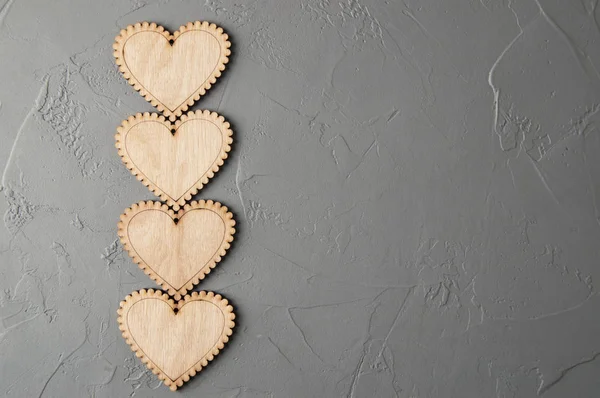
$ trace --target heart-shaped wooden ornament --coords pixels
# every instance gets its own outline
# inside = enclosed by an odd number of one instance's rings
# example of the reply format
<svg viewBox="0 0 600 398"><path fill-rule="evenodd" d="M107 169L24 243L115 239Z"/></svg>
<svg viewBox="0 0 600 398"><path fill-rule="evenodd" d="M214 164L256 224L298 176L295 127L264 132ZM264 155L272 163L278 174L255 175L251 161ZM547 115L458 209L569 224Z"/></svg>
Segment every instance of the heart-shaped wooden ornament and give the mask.
<svg viewBox="0 0 600 398"><path fill-rule="evenodd" d="M224 256L232 241L235 232L233 216L224 205L209 200L205 201L192 202L176 213L160 202L142 202L133 205L122 214L118 226L118 234L124 247L132 258L146 274L178 300L209 273Z"/></svg>
<svg viewBox="0 0 600 398"><path fill-rule="evenodd" d="M228 341L234 326L235 315L227 300L211 292L196 292L175 303L168 295L160 291L142 289L127 296L121 303L118 312L118 324L123 336L138 358L173 391L180 387L204 367L215 357Z"/></svg>
<svg viewBox="0 0 600 398"><path fill-rule="evenodd" d="M223 29L207 22L196 21L187 24L172 34L155 23L144 22L129 26L120 32L113 45L116 63L126 79L149 102L173 121L184 112L207 91L221 74L228 62L231 44Z"/></svg>
<svg viewBox="0 0 600 398"><path fill-rule="evenodd" d="M222 166L231 148L232 134L229 123L215 112L199 111L189 112L174 124L155 113L139 113L123 121L115 136L118 152L126 166L145 186L176 210L192 198Z"/></svg>

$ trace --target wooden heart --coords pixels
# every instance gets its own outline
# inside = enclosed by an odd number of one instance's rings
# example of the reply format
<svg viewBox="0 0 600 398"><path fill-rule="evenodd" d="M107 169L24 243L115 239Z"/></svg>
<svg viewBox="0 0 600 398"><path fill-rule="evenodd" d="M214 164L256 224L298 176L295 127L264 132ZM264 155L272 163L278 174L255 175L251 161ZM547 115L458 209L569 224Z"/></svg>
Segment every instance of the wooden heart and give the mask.
<svg viewBox="0 0 600 398"><path fill-rule="evenodd" d="M124 247L132 258L147 275L177 299L190 290L211 271L226 253L230 246L235 232L233 216L224 205L210 201L192 202L176 213L160 202L141 202L128 208L121 216L118 225L118 234Z"/></svg>
<svg viewBox="0 0 600 398"><path fill-rule="evenodd" d="M116 63L125 78L149 102L173 121L184 112L207 91L220 75L228 61L230 43L223 29L207 22L196 21L187 24L172 34L155 23L144 22L129 26L120 32L113 45Z"/></svg>
<svg viewBox="0 0 600 398"><path fill-rule="evenodd" d="M142 289L127 296L121 303L118 312L118 324L123 336L138 358L173 391L180 387L204 367L215 357L228 341L234 326L235 315L227 300L211 292L195 292L191 295L186 295L183 300L175 302L162 292Z"/></svg>
<svg viewBox="0 0 600 398"><path fill-rule="evenodd" d="M229 123L215 112L204 111L188 112L173 124L157 114L139 113L122 122L115 137L119 155L129 170L149 189L176 210L192 198L222 166L231 148L232 134Z"/></svg>

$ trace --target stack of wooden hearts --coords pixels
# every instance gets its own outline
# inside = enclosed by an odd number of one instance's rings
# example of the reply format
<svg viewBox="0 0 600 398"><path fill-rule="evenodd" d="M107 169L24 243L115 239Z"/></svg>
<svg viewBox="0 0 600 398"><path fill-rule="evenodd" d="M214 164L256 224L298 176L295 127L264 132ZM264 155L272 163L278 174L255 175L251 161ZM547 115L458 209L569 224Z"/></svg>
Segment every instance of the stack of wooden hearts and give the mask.
<svg viewBox="0 0 600 398"><path fill-rule="evenodd" d="M188 23L172 34L156 24L144 22L129 26L120 32L113 46L117 65L128 82L163 114L139 113L122 122L116 135L116 146L123 161L132 174L164 202L142 201L125 210L118 225L118 233L125 248L136 264L164 290L144 289L131 293L121 303L118 312L118 323L124 337L136 355L173 391L180 387L212 360L224 346L232 332L235 315L227 300L212 292L190 292L216 265L226 253L235 233L233 216L224 205L210 200L191 201L192 197L212 178L227 157L232 142L230 124L215 112L203 111L183 113L211 87L224 69L230 54L228 37L219 26L205 22Z"/></svg>

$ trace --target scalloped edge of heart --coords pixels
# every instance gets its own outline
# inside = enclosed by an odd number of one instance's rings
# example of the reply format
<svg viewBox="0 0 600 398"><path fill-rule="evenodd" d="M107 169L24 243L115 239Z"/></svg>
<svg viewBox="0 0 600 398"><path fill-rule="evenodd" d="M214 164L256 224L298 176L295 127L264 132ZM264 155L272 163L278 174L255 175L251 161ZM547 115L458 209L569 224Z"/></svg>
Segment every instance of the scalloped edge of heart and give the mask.
<svg viewBox="0 0 600 398"><path fill-rule="evenodd" d="M218 294L203 291L199 292L194 292L190 295L186 295L183 299L176 302L165 293L159 290L149 289L141 289L130 294L120 303L120 307L117 311L119 328L126 342L135 354L165 385L169 387L171 391L175 391L199 372L211 361L217 356L229 339L233 332L235 315L233 308L225 298ZM145 355L143 351L136 343L124 321L127 313L135 303L147 298L156 299L165 302L174 310L179 310L186 304L193 301L208 301L214 304L221 309L226 320L223 331L218 341L213 348L198 361L194 366L174 380L170 378L149 358Z"/></svg>
<svg viewBox="0 0 600 398"><path fill-rule="evenodd" d="M223 29L215 24L204 21L194 21L182 26L172 34L163 27L154 23L143 22L128 26L119 33L116 37L113 45L115 61L124 77L133 88L137 91L149 102L173 122L178 117L203 96L211 87L221 75L229 61L231 43L228 35L224 33ZM126 66L124 55L124 50L125 44L129 38L138 33L143 32L157 32L171 42L174 42L183 32L197 30L206 32L212 34L219 42L221 50L221 55L216 68L200 87L183 103L175 109L169 109L162 103L151 93L147 91L144 87Z"/></svg>
<svg viewBox="0 0 600 398"><path fill-rule="evenodd" d="M215 112L211 112L207 110L190 111L174 123L172 123L156 113L139 113L124 120L118 128L115 137L115 145L124 164L137 179L152 192L176 211L187 202L211 179L224 163L227 158L233 142L232 137L233 133L228 122L221 116ZM181 197L176 200L168 195L158 186L147 178L143 172L138 168L128 154L124 146L126 136L133 127L141 123L148 122L157 122L162 123L169 132L176 134L180 125L189 120L204 120L214 123L219 129L223 138L221 150L212 165Z"/></svg>
<svg viewBox="0 0 600 398"><path fill-rule="evenodd" d="M142 201L133 205L125 210L121 216L118 225L118 234L120 240L128 254L144 273L148 276L164 289L168 291L168 294L178 300L202 280L212 271L225 255L231 244L234 239L234 235L236 231L234 227L236 223L231 212L229 212L227 207L218 202L201 200L189 203L176 213L166 205L159 202L149 201ZM137 214L146 210L156 210L164 212L170 216L173 220L182 218L185 213L195 209L204 209L211 210L219 215L222 219L225 225L225 231L223 241L213 257L206 263L201 268L187 284L177 290L173 287L159 275L147 264L139 257L137 252L129 240L127 233L128 222Z"/></svg>

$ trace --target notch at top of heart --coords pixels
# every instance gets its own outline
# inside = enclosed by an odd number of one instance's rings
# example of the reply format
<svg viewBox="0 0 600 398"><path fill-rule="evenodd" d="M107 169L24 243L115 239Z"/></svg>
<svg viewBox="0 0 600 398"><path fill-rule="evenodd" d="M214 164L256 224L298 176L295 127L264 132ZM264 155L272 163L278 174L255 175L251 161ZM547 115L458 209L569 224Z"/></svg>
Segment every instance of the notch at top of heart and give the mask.
<svg viewBox="0 0 600 398"><path fill-rule="evenodd" d="M122 74L134 88L149 102L173 122L207 91L221 74L229 60L231 42L227 34L218 25L197 21L187 23L172 34L155 23L142 22L131 25L121 31L113 45L116 62Z"/></svg>

